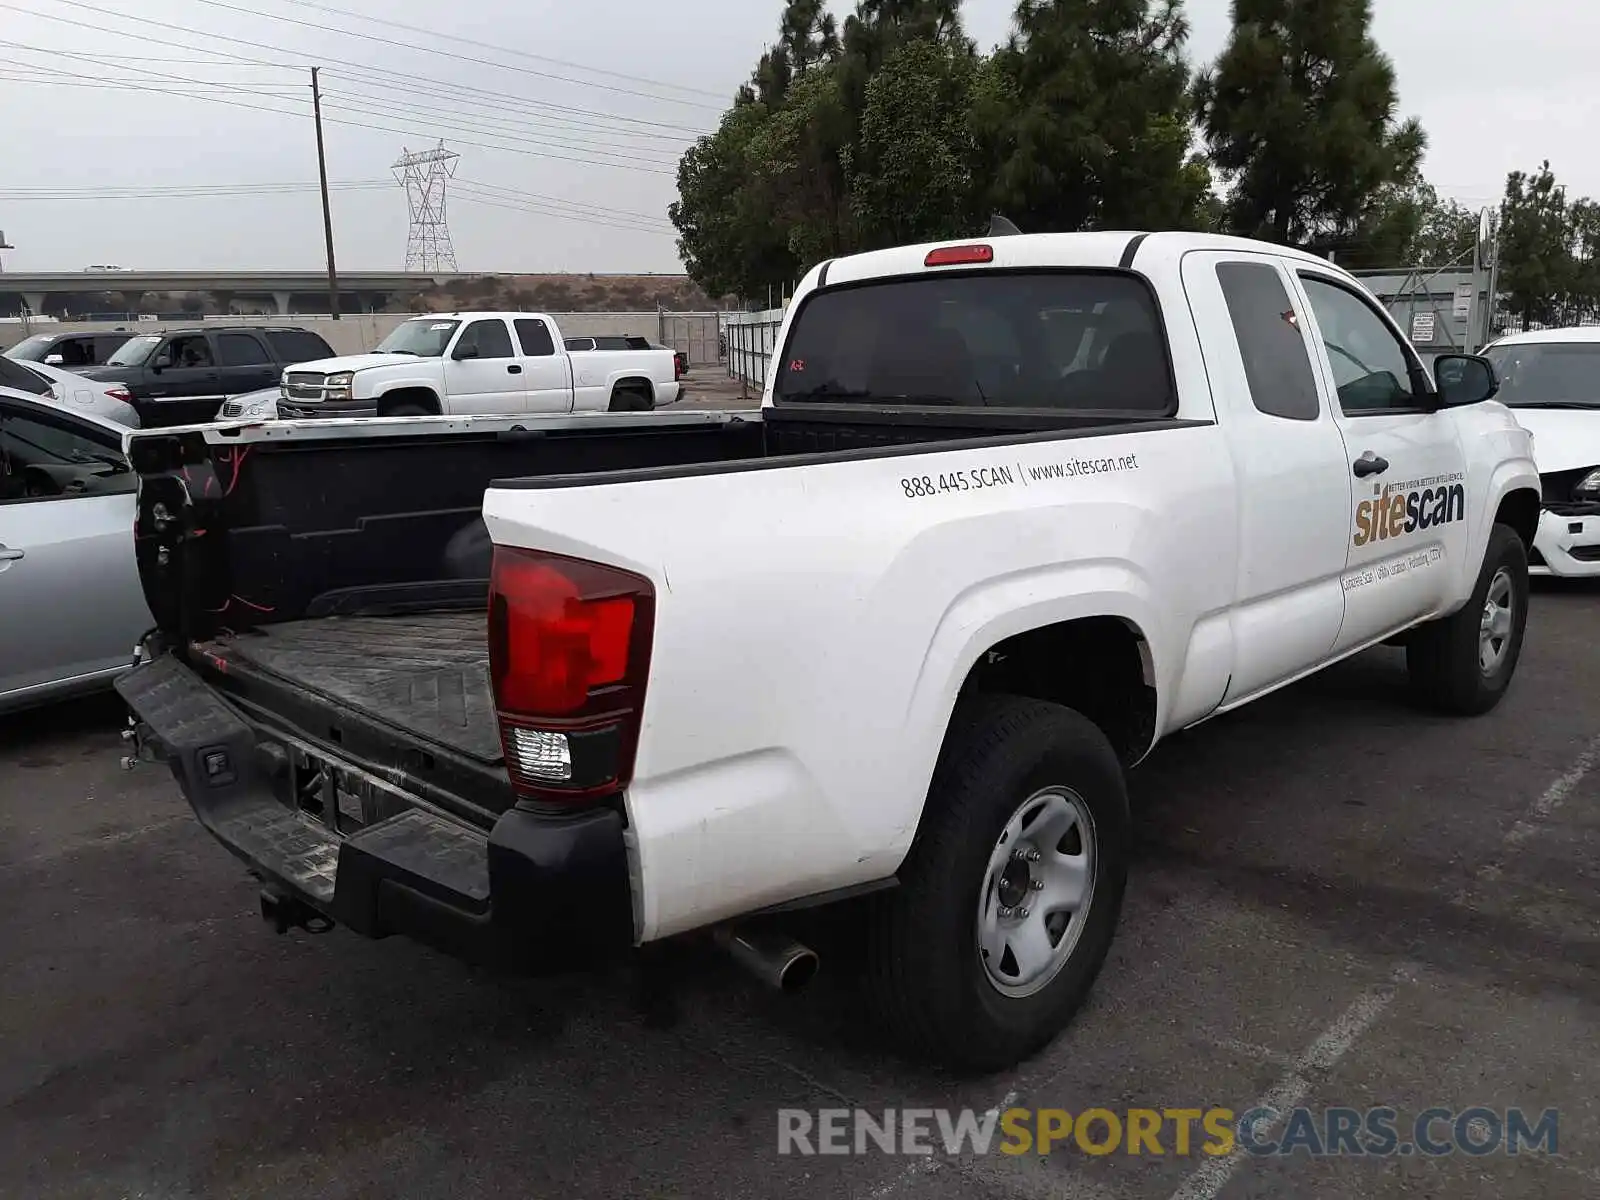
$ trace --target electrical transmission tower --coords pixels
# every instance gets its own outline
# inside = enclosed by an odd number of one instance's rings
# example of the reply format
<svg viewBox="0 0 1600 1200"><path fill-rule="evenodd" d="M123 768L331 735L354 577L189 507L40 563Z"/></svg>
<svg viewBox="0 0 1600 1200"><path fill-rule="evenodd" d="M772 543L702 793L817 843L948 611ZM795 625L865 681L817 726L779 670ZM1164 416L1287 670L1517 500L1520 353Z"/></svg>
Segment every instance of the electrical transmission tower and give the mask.
<svg viewBox="0 0 1600 1200"><path fill-rule="evenodd" d="M457 271L458 267L447 223L446 203L448 182L454 175L459 154L446 149L442 139L436 148L414 154L403 149L402 157L393 165L396 179L406 190L410 220L405 265L406 271Z"/></svg>

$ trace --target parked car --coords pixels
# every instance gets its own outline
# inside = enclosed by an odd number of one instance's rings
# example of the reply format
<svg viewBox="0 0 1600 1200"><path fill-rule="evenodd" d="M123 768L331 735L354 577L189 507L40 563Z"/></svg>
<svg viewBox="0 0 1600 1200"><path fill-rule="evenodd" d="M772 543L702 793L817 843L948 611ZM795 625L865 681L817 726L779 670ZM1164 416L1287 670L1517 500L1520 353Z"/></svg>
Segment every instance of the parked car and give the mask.
<svg viewBox="0 0 1600 1200"><path fill-rule="evenodd" d="M1543 330L1506 336L1482 351L1501 375L1500 400L1512 409L1520 425L1534 436L1535 457L1541 474L1543 505L1538 532L1529 558L1533 574L1572 577L1600 577L1600 327L1581 327Z"/></svg>
<svg viewBox="0 0 1600 1200"><path fill-rule="evenodd" d="M120 384L130 390L143 427L156 428L211 421L227 396L273 386L287 365L331 356L333 350L319 334L301 327L208 325L133 336L102 367L85 369L85 377Z"/></svg>
<svg viewBox="0 0 1600 1200"><path fill-rule="evenodd" d="M488 414L589 411L641 411L676 400L679 388L671 358L662 352L604 351L566 351L557 323L546 314L469 312L429 314L403 321L369 354L302 362L284 373L279 415L285 418Z"/></svg>
<svg viewBox="0 0 1600 1200"><path fill-rule="evenodd" d="M221 406L216 415L219 420L228 419L272 420L278 418L278 404L281 394L281 385L270 388L228 397Z"/></svg>
<svg viewBox="0 0 1600 1200"><path fill-rule="evenodd" d="M573 945L622 948L706 929L768 983L798 986L817 962L784 928L789 909L859 899L868 1000L887 1034L913 1054L987 1072L1032 1055L1060 1031L1087 995L1114 938L1132 848L1125 773L1166 736L1237 708L1371 645L1403 641L1415 696L1442 713L1482 714L1504 697L1520 657L1540 487L1529 438L1502 404L1487 360L1441 357L1436 380L1372 293L1327 260L1275 245L1207 235L1082 233L893 248L831 260L808 272L783 319L759 414L662 413L643 425L607 417L396 422L354 439L349 425L217 428L129 440L140 481L140 561L160 626L143 665L119 682L145 751L168 761L201 822L266 882L262 909L279 927L335 921L372 936L406 932L461 955L567 961Z"/></svg>
<svg viewBox="0 0 1600 1200"><path fill-rule="evenodd" d="M0 387L0 713L110 686L111 679L131 665L137 642L154 624L139 581L133 542L137 480L122 452L124 427L86 411L69 411L40 397Z"/></svg>
<svg viewBox="0 0 1600 1200"><path fill-rule="evenodd" d="M89 380L80 375L39 362L0 358L0 386L43 398L48 397L66 407L91 413L128 427L138 427L138 415L125 388Z"/></svg>
<svg viewBox="0 0 1600 1200"><path fill-rule="evenodd" d="M42 363L72 370L104 364L132 335L128 330L119 329L113 332L84 333L80 332L39 333L26 338L5 351L5 356L16 360Z"/></svg>

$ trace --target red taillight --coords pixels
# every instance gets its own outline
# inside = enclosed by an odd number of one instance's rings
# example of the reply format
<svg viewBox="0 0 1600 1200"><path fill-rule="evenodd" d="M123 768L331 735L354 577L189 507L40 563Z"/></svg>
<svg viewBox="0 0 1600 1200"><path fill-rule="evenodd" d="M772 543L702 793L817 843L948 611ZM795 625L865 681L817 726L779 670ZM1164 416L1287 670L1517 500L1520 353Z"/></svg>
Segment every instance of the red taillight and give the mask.
<svg viewBox="0 0 1600 1200"><path fill-rule="evenodd" d="M675 353L674 357L675 381L680 381L685 373L685 359L681 356Z"/></svg>
<svg viewBox="0 0 1600 1200"><path fill-rule="evenodd" d="M653 627L654 591L649 581L632 573L585 561L515 548L495 548L489 604L490 669L507 766L514 789L527 798L566 800L617 790L629 781L638 734Z"/></svg>
<svg viewBox="0 0 1600 1200"><path fill-rule="evenodd" d="M108 388L105 393L111 398L130 405L134 402L134 396L128 389L122 388Z"/></svg>
<svg viewBox="0 0 1600 1200"><path fill-rule="evenodd" d="M993 246L985 244L942 247L930 251L925 258L924 266L928 267L969 264L982 264L991 263L994 258Z"/></svg>

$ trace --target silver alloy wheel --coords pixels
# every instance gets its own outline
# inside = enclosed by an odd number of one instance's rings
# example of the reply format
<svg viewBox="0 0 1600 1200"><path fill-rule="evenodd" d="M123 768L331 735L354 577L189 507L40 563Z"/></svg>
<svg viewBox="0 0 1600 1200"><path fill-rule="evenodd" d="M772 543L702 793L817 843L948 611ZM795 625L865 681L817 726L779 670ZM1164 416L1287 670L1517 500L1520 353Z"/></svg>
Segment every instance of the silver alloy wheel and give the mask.
<svg viewBox="0 0 1600 1200"><path fill-rule="evenodd" d="M1056 786L1038 791L1022 803L1007 822L991 854L980 893L977 916L977 946L989 983L1004 996L1016 998L1032 995L1050 983L1070 957L1082 933L1094 893L1099 852L1093 818L1082 798L1068 788Z"/></svg>
<svg viewBox="0 0 1600 1200"><path fill-rule="evenodd" d="M1480 621L1480 638L1479 655L1481 672L1486 676L1492 675L1502 663L1508 651L1513 625L1513 607L1515 602L1510 572L1502 567L1493 577L1488 588Z"/></svg>

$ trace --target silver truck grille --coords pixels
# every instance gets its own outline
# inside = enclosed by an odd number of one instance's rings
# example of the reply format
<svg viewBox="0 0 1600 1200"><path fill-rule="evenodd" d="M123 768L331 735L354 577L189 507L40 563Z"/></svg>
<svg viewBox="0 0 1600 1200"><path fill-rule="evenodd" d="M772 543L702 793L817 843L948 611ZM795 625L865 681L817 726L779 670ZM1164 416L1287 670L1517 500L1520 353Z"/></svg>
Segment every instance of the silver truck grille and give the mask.
<svg viewBox="0 0 1600 1200"><path fill-rule="evenodd" d="M325 378L322 374L308 373L289 373L286 377L282 391L284 398L312 402L321 402L324 398L324 388Z"/></svg>
<svg viewBox="0 0 1600 1200"><path fill-rule="evenodd" d="M224 402L221 415L225 417L238 416L242 412L243 408L242 402L234 400Z"/></svg>

